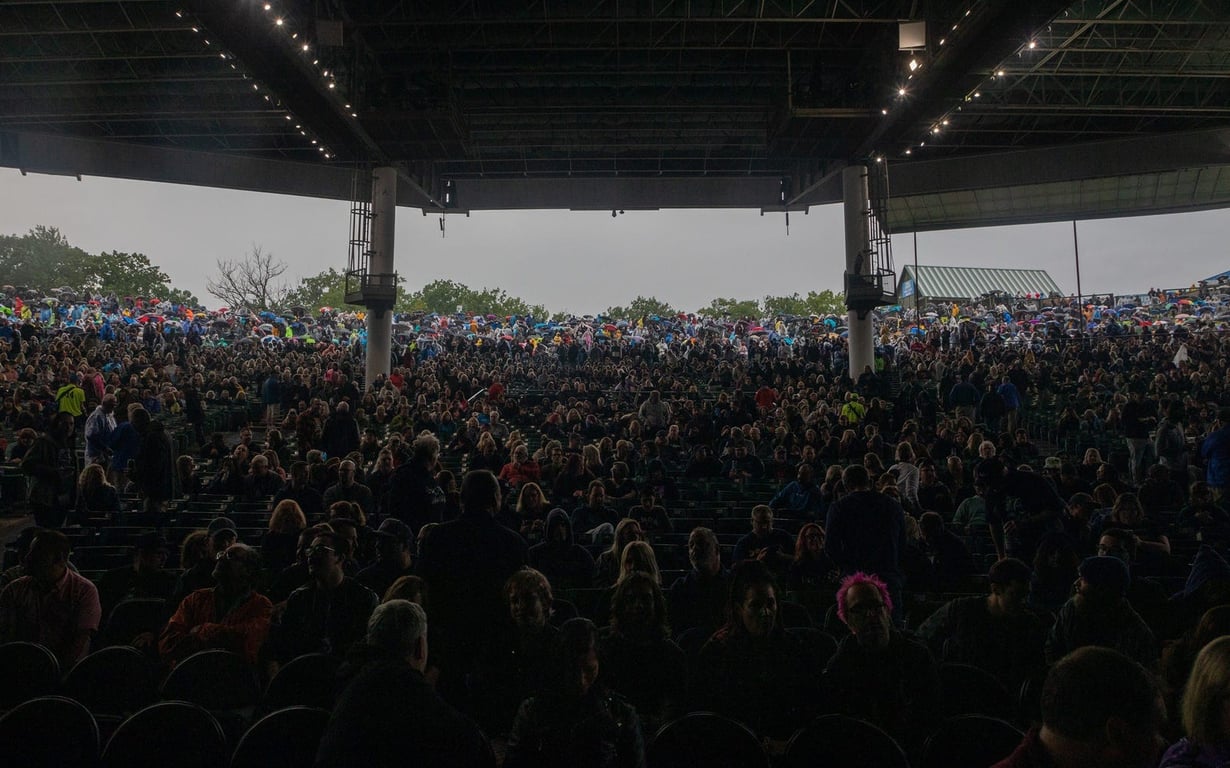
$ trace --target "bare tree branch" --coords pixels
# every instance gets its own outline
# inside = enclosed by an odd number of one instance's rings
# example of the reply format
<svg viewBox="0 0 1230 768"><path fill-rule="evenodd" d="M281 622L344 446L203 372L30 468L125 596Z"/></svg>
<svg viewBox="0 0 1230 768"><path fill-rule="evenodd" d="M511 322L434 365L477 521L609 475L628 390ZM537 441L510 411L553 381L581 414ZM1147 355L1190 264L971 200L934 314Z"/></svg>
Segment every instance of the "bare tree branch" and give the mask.
<svg viewBox="0 0 1230 768"><path fill-rule="evenodd" d="M217 263L218 277L207 282L207 292L232 307L247 307L256 311L276 309L283 303L290 290L285 282L276 280L289 268L286 263L275 259L272 253L265 253L259 245L254 244L251 252L241 260L218 259Z"/></svg>

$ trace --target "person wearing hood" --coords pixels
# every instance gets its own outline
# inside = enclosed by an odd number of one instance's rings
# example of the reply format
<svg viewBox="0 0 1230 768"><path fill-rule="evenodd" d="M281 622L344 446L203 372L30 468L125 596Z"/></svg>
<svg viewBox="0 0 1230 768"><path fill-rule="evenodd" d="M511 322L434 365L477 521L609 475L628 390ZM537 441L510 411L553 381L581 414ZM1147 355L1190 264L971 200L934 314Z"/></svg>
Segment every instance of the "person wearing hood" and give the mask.
<svg viewBox="0 0 1230 768"><path fill-rule="evenodd" d="M575 543L572 524L568 515L563 509L555 508L548 513L543 542L530 548L528 554L530 566L544 575L553 586L562 589L586 589L593 585L595 566L593 557L585 548Z"/></svg>
<svg viewBox="0 0 1230 768"><path fill-rule="evenodd" d="M1158 659L1158 647L1154 634L1126 599L1131 579L1127 565L1115 556L1096 556L1085 559L1080 566L1075 595L1061 608L1047 640L1045 650L1048 663L1054 663L1078 648L1091 645L1111 648L1150 668Z"/></svg>
<svg viewBox="0 0 1230 768"><path fill-rule="evenodd" d="M161 421L151 420L141 440L137 454L133 461L131 478L139 494L144 500L144 512L149 513L161 513L166 502L173 497L172 481L174 476L174 447Z"/></svg>

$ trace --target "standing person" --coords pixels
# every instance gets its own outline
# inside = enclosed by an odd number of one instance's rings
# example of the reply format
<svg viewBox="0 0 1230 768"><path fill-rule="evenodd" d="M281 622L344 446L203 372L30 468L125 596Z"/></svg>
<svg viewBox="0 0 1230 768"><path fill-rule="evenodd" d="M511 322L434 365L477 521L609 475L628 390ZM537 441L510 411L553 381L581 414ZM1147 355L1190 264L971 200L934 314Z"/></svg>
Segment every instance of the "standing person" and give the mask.
<svg viewBox="0 0 1230 768"><path fill-rule="evenodd" d="M1007 468L1000 459L993 457L980 462L976 470L976 486L986 502L986 518L992 542L1000 559L1008 555L1031 563L1041 537L1047 532L1062 532L1062 515L1067 506L1050 481L1040 474ZM1015 510L1009 511L1008 498L1016 498Z"/></svg>
<svg viewBox="0 0 1230 768"><path fill-rule="evenodd" d="M21 466L23 473L31 478L28 499L36 524L44 528L57 528L61 526L69 510L73 507L77 473L73 451L72 436L75 428L72 415L61 411L48 422L47 429L33 443L22 459Z"/></svg>
<svg viewBox="0 0 1230 768"><path fill-rule="evenodd" d="M55 396L55 400L58 413L67 413L71 415L76 427L83 427L86 399L85 391L79 386L80 376L75 372L70 374L69 380L58 389Z"/></svg>
<svg viewBox="0 0 1230 768"><path fill-rule="evenodd" d="M527 563L527 546L518 534L500 525L495 518L502 504L498 479L488 470L479 470L466 473L461 490L462 513L459 519L438 525L423 542L420 557L420 573L429 586L433 611L440 629L451 639L446 658L441 660L441 671L464 674L490 641L490 626L505 614L504 586L510 576Z"/></svg>
<svg viewBox="0 0 1230 768"><path fill-rule="evenodd" d="M271 370L262 385L261 390L262 403L265 407L265 422L268 427L276 427L282 395L280 379L276 370Z"/></svg>
<svg viewBox="0 0 1230 768"><path fill-rule="evenodd" d="M845 468L842 479L847 494L830 506L825 527L827 535L825 550L842 575L847 576L860 572L875 574L886 583L894 605L893 619L900 622L904 615L902 604L905 576L900 564L900 557L906 546L904 512L900 504L887 495L872 490L870 477L865 467L856 464Z"/></svg>
<svg viewBox="0 0 1230 768"><path fill-rule="evenodd" d="M420 434L411 445L411 459L395 470L390 478L382 507L390 515L406 523L416 533L424 525L443 521L448 498L435 477L439 464L440 444L437 438L430 434Z"/></svg>
<svg viewBox="0 0 1230 768"><path fill-rule="evenodd" d="M353 451L358 450L361 441L359 429L356 421L350 412L349 402L343 401L338 403L334 412L326 421L322 433L322 447L328 456L333 457L343 458Z"/></svg>
<svg viewBox="0 0 1230 768"><path fill-rule="evenodd" d="M85 442L85 459L87 463L103 462L105 460L111 435L117 427L114 412L116 405L116 398L114 394L106 394L85 422L84 434Z"/></svg>
<svg viewBox="0 0 1230 768"><path fill-rule="evenodd" d="M1009 376L1005 375L996 391L1002 399L1005 407L1004 418L1004 432L1015 432L1019 421L1019 415L1023 405L1023 399L1019 389Z"/></svg>
<svg viewBox="0 0 1230 768"><path fill-rule="evenodd" d="M1230 407L1222 407L1219 412L1215 430L1204 439L1200 449L1201 458L1206 461L1206 481L1215 499L1219 500L1226 495L1227 488L1230 488Z"/></svg>
<svg viewBox="0 0 1230 768"><path fill-rule="evenodd" d="M1154 401L1144 399L1143 383L1136 383L1133 387L1130 401L1122 408L1121 423L1129 451L1130 480L1137 487L1144 481L1149 459L1148 452L1150 446L1149 433L1157 421L1157 405Z"/></svg>
<svg viewBox="0 0 1230 768"><path fill-rule="evenodd" d="M140 448L133 462L131 476L137 491L144 501L144 510L148 515L162 512L166 502L173 497L174 460L173 445L161 420L152 420L142 438Z"/></svg>

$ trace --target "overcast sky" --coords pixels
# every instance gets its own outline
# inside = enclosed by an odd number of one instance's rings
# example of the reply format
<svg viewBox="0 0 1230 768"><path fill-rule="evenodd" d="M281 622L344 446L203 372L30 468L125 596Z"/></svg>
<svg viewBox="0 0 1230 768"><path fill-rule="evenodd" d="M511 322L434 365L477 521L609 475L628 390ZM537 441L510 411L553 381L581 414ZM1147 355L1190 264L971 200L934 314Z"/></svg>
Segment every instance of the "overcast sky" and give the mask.
<svg viewBox="0 0 1230 768"><path fill-rule="evenodd" d="M693 311L716 297L751 298L842 287L843 237L840 206L827 206L791 216L788 236L783 215L738 210L632 211L613 220L609 213L555 211L485 212L448 217L442 239L437 215L423 216L418 209L398 209L395 266L412 290L435 278L450 278L475 288L498 287L555 311L594 312L648 294ZM38 224L58 227L72 244L91 252L115 250L142 252L168 273L176 286L190 290L208 305L217 305L204 289L220 258L240 258L256 244L289 264L288 278L311 276L331 266L345 269L349 226L347 203L306 198L90 177L75 179L0 169L0 234L23 234ZM1230 268L1226 245L1230 211L1080 222L1079 227L1083 292L1141 292L1149 288L1185 285ZM1077 289L1070 222L924 233L917 236L920 265L1045 268L1066 293ZM911 237L893 238L897 271L914 260Z"/></svg>

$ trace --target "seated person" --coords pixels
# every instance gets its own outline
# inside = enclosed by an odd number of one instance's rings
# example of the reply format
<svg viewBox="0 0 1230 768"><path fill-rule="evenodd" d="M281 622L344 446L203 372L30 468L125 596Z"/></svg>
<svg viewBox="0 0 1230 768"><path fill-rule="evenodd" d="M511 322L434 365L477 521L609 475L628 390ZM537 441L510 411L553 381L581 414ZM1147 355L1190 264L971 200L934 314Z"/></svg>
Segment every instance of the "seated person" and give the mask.
<svg viewBox="0 0 1230 768"><path fill-rule="evenodd" d="M728 600L729 574L722 568L720 547L716 535L710 528L696 527L690 533L688 541L688 554L691 570L672 584L668 593L669 614L672 620L673 628L678 634L690 629L699 629L707 636L725 624L725 611Z"/></svg>
<svg viewBox="0 0 1230 768"><path fill-rule="evenodd" d="M173 664L200 650L215 648L231 651L241 655L255 666L259 652L269 633L272 610L270 600L254 591L253 583L260 570L259 552L245 544L237 543L218 553L214 570L215 587L196 590L185 597L161 634L158 646L163 660Z"/></svg>
<svg viewBox="0 0 1230 768"><path fill-rule="evenodd" d="M596 564L596 573L593 586L603 588L613 586L618 579L620 566L626 546L635 541L644 541L644 534L639 522L632 518L623 518L615 528L614 535L610 548L599 555Z"/></svg>
<svg viewBox="0 0 1230 768"><path fill-rule="evenodd" d="M1156 764L1160 750L1165 713L1160 690L1153 676L1145 669L1120 653L1104 648L1087 647L1075 651L1058 662L1048 673L1041 696L1042 723L1029 731L1015 751L992 768L1069 768L1101 766L1120 768L1151 768Z"/></svg>
<svg viewBox="0 0 1230 768"><path fill-rule="evenodd" d="M790 566L794 549L794 539L785 531L773 527L774 512L768 505L758 505L753 508L751 516L752 530L736 543L733 559L735 563L750 559L759 560L776 572L787 572Z"/></svg>
<svg viewBox="0 0 1230 768"><path fill-rule="evenodd" d="M1018 559L1008 558L993 565L989 573L990 595L956 598L939 609L919 627L917 634L941 661L974 665L998 677L1008 690L1017 690L1021 683L1044 665L1045 630L1041 621L1024 607L1032 574L1028 565Z"/></svg>
<svg viewBox="0 0 1230 768"><path fill-rule="evenodd" d="M576 508L571 517L575 530L587 541L605 541L613 532L614 525L620 520L619 513L606 503L606 490L601 480L595 480L589 483L585 504Z"/></svg>
<svg viewBox="0 0 1230 768"><path fill-rule="evenodd" d="M731 456L722 469L722 476L737 481L758 480L764 476L764 464L755 454L751 453L747 442L741 441L733 445Z"/></svg>
<svg viewBox="0 0 1230 768"><path fill-rule="evenodd" d="M35 529L23 562L23 574L7 585L0 594L0 643L20 641L38 643L48 648L55 656L63 670L69 669L88 653L91 638L98 629L101 621L101 610L98 591L91 582L69 567L70 542L61 532L43 529Z"/></svg>
<svg viewBox="0 0 1230 768"><path fill-rule="evenodd" d="M1130 579L1127 595L1128 602L1139 612L1147 612L1164 605L1168 602L1169 596L1165 589L1155 580L1141 575L1133 567L1139 548L1139 540L1131 530L1117 528L1110 528L1104 531L1098 542L1096 555L1114 557L1122 561L1128 567Z"/></svg>
<svg viewBox="0 0 1230 768"><path fill-rule="evenodd" d="M636 520L640 523L642 530L651 536L656 533L673 533L673 524L666 510L658 501L651 490L647 489L640 494L640 503L630 508L628 512L628 517Z"/></svg>
<svg viewBox="0 0 1230 768"><path fill-rule="evenodd" d="M543 542L529 548L529 565L543 574L550 583L561 589L587 589L593 586L595 571L594 559L585 548L575 543L570 519L564 510L555 508L547 516L545 536Z"/></svg>
<svg viewBox="0 0 1230 768"><path fill-rule="evenodd" d="M496 763L489 744L477 727L440 698L426 678L428 651L428 620L422 608L405 600L394 600L376 607L368 621L364 645L366 661L340 696L320 742L315 763L316 768L354 768L358 766L387 766L404 764L409 744L423 761L420 765L495 768Z"/></svg>
<svg viewBox="0 0 1230 768"><path fill-rule="evenodd" d="M672 642L664 593L650 574L633 571L619 582L610 601L610 627L602 632L599 649L602 682L608 688L626 697L640 716L645 732L656 733L659 728L682 714L686 687L686 658L682 650Z"/></svg>
<svg viewBox="0 0 1230 768"><path fill-rule="evenodd" d="M185 569L178 578L171 595L171 602L176 605L195 590L212 587L215 582L214 578L215 562L216 556L238 541L238 533L235 523L228 517L218 517L211 521L205 531L206 537L205 555L193 565L182 564Z"/></svg>
<svg viewBox="0 0 1230 768"><path fill-rule="evenodd" d="M495 637L484 655L480 657L468 683L468 696L473 705L469 708L488 732L502 734L507 733L522 701L541 692L548 683L559 635L558 631L550 622L553 600L552 587L543 574L530 568L523 568L511 575L506 584L507 620L492 628Z"/></svg>
<svg viewBox="0 0 1230 768"><path fill-rule="evenodd" d="M270 679L278 666L306 653L323 653L343 657L351 645L363 637L368 619L379 600L376 594L344 573L341 554L342 544L338 534L320 531L306 550L309 581L290 594L279 621L272 627L266 650L271 666Z"/></svg>
<svg viewBox="0 0 1230 768"><path fill-rule="evenodd" d="M774 510L785 510L795 517L803 517L809 519L823 519L826 506L820 486L815 479L813 466L802 462L797 468L796 478L787 484L774 496L768 505Z"/></svg>
<svg viewBox="0 0 1230 768"><path fill-rule="evenodd" d="M1143 664L1151 666L1157 661L1158 651L1156 640L1151 630L1126 600L1130 577L1127 566L1119 559L1112 557L1090 557L1081 562L1076 594L1062 607L1046 641L1045 650L1048 663L1054 663L1078 648L1092 645L1112 648Z"/></svg>
<svg viewBox="0 0 1230 768"><path fill-rule="evenodd" d="M789 585L794 591L828 587L837 583L839 572L836 566L825 551L825 530L817 523L807 523L801 527L795 543L794 558L790 568Z"/></svg>
<svg viewBox="0 0 1230 768"><path fill-rule="evenodd" d="M729 622L713 635L700 651L692 679L692 709L713 711L742 722L763 738L785 739L809 720L819 671L808 668L802 648L783 628L779 619L777 581L763 562L752 560L738 563L733 572L728 607Z"/></svg>
<svg viewBox="0 0 1230 768"><path fill-rule="evenodd" d="M890 620L892 605L887 585L876 576L859 572L844 578L837 595L838 617L851 630L827 665L825 679L831 698L845 713L868 721L883 729L909 751L920 746L938 724L940 692L938 670L927 648L892 628Z"/></svg>
<svg viewBox="0 0 1230 768"><path fill-rule="evenodd" d="M1207 529L1212 528L1230 529L1230 514L1214 500L1211 489L1206 482L1198 481L1192 483L1190 487L1190 502L1180 510L1177 522L1178 527Z"/></svg>
<svg viewBox="0 0 1230 768"><path fill-rule="evenodd" d="M415 548L415 537L411 528L401 520L391 517L385 519L375 531L376 546L378 558L375 563L362 570L356 575L355 580L378 595L383 595L392 584L400 577L413 574L412 552Z"/></svg>
<svg viewBox="0 0 1230 768"><path fill-rule="evenodd" d="M606 690L600 680L597 630L589 619L575 618L561 626L559 650L552 659L554 684L523 702L518 711L508 742L504 768L562 768L576 766L599 768L618 768L644 765L644 740L636 711L625 699Z"/></svg>

